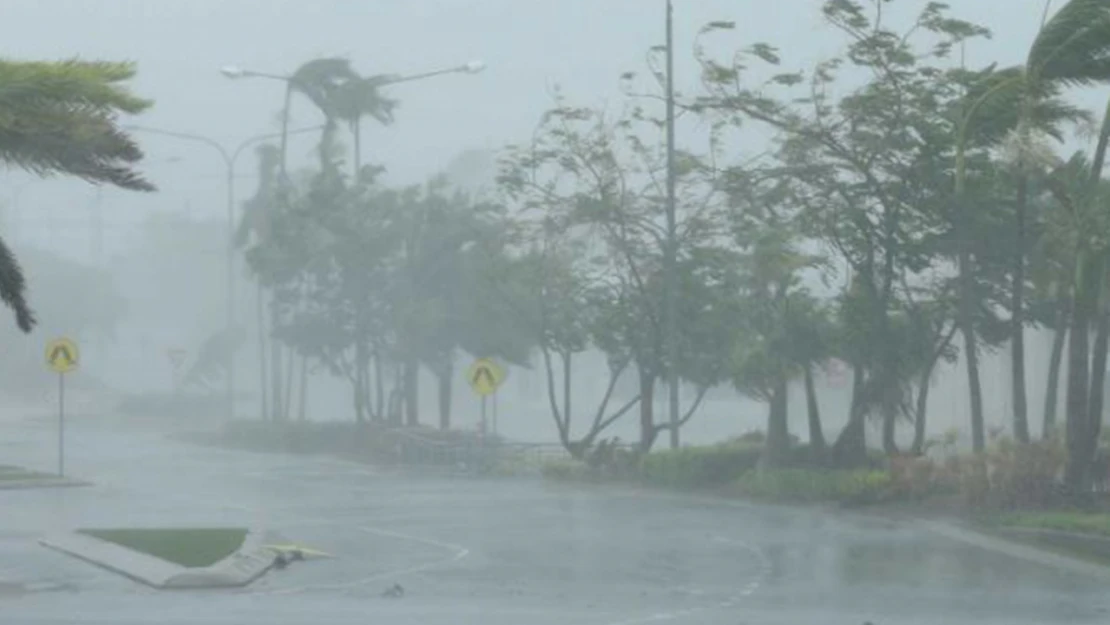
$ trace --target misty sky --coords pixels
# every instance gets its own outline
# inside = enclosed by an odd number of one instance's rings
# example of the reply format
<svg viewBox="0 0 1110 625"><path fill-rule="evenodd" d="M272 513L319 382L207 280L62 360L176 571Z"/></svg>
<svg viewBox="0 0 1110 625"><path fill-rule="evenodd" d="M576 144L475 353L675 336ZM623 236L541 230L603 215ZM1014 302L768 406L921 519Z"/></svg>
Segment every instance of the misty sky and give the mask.
<svg viewBox="0 0 1110 625"><path fill-rule="evenodd" d="M647 49L662 42L664 0L0 0L0 39L4 56L15 59L85 58L136 61L139 71L133 90L156 101L152 110L133 121L145 126L203 135L231 148L252 137L275 131L284 86L269 80L229 80L218 72L226 64L280 75L315 57L346 56L360 73L418 73L481 59L489 68L480 75L452 75L391 87L388 94L402 101L393 127L366 124L363 140L365 160L385 164L391 184L422 182L467 149L494 149L528 139L543 112L552 105L551 88L558 84L574 104L615 107L620 99L618 76L628 70L644 73ZM137 226L152 214L178 211L209 220L226 220L224 166L210 147L147 134L139 136L150 157L142 169L162 188L158 194L137 194L61 179L40 180L20 172L0 172L0 231L19 253L33 245L83 261L108 262L137 241ZM699 77L691 53L695 32L710 20L736 21L736 32L717 36L722 53L764 40L781 47L786 70L805 68L838 52L844 40L820 18L821 0L675 0L677 85L682 92L696 92ZM116 276L129 284L133 319L128 322L126 350L145 353L173 345L191 345L217 325L223 299L219 252L211 252L213 267L192 266L187 275L213 287L184 288L184 274L159 279L130 273L175 273L178 252L168 248L158 262ZM994 39L969 45L965 52L968 65L1020 63L1040 24L1046 0L951 0L954 15L992 28ZM961 376L950 370L936 395L934 423L966 423ZM112 356L112 371L133 383L163 384L169 378L148 359ZM737 424L709 417L691 422L690 440L736 433ZM190 300L176 319L143 306L143 298L172 306L167 292L150 292L151 280ZM905 27L926 3L922 0L897 0L886 9L890 23ZM238 200L253 194L255 164L249 149L237 165ZM1008 388L1002 353L987 357L986 391ZM292 165L313 163L314 132L291 142ZM310 103L298 97L293 108L294 127L320 122ZM764 150L763 138L752 136L736 144L736 161ZM1075 100L1098 113L1104 105L1107 90L1094 88ZM1030 343L1030 376L1041 376L1039 352L1047 348L1039 338ZM345 389L332 380L312 398L338 397L345 407ZM728 405L721 414L763 415L761 407ZM684 119L679 128L679 142L693 142L698 127ZM102 245L95 235L98 214L104 225ZM219 229L212 224L213 244L222 245ZM211 301L201 302L193 293L210 291ZM46 284L32 273L32 291ZM536 423L549 424L541 410Z"/></svg>
<svg viewBox="0 0 1110 625"><path fill-rule="evenodd" d="M402 100L394 127L372 126L365 131L367 158L387 164L390 182L417 183L468 148L496 148L527 137L551 100L549 89L557 83L576 102L599 105L618 101L618 77L625 70L644 71L645 50L663 40L662 0L133 0L4 0L0 14L0 36L5 57L25 59L76 57L135 60L140 68L134 90L157 101L153 109L136 121L145 125L204 135L231 147L247 138L275 130L283 88L276 80L228 80L217 71L227 64L282 74L314 56L347 56L362 74L421 72L481 58L489 66L478 76L454 75L392 87L391 95ZM6 218L9 234L73 254L88 259L92 209L104 208L108 253L121 244L128 229L150 210L189 210L196 216L222 217L225 213L222 170L215 154L203 146L147 135L141 138L150 155L146 169L163 191L156 196L143 196L106 189L100 199L90 187L74 181L31 182L24 175L5 176L0 198L17 205ZM763 40L782 46L788 64L803 67L838 50L838 37L821 23L818 0L675 0L678 87L691 92L698 82L690 51L696 29L710 20L735 20L735 46ZM992 27L996 39L967 49L969 62L1019 62L1041 19L1045 0L952 0L955 14ZM253 190L253 160L248 153L238 163L240 199ZM897 0L889 11L895 20L918 12L924 1ZM294 104L294 124L311 125L317 121L311 106L301 99ZM292 159L307 161L314 137L307 135L292 144ZM1083 102L1098 107L1098 96Z"/></svg>

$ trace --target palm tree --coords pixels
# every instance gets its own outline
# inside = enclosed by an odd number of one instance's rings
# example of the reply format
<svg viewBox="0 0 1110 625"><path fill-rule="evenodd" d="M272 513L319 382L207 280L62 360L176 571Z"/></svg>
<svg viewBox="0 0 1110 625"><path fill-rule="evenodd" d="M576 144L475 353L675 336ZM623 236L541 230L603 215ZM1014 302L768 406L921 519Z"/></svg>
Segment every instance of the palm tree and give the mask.
<svg viewBox="0 0 1110 625"><path fill-rule="evenodd" d="M1058 96L1065 86L1110 81L1110 0L1071 0L1044 25L1031 46L1024 65L995 72L991 67L982 82L968 94L967 105L961 115L956 150L956 199L960 228L965 230L969 227L965 193L967 175L965 154L974 131L984 146L994 145L1006 138L1014 149L1015 215L1015 242L1011 284L1012 384L1015 438L1026 443L1029 439L1024 362L1025 239L1027 235L1028 191L1030 175L1038 168L1036 155L1045 151L1039 147L1041 134L1061 139L1060 127L1065 123L1080 121L1087 117L1083 112L1061 101ZM968 241L960 244L960 328L964 338L972 400L973 435L976 449L982 449L982 405L977 373L976 344L971 321L973 315L971 254Z"/></svg>
<svg viewBox="0 0 1110 625"><path fill-rule="evenodd" d="M375 75L363 78L356 78L345 82L337 92L333 103L336 116L349 124L353 142L353 170L356 184L361 176L361 121L363 117L370 116L383 125L391 124L393 120L393 112L398 102L380 94L379 87L390 79L387 75Z"/></svg>
<svg viewBox="0 0 1110 625"><path fill-rule="evenodd" d="M22 62L0 60L0 162L21 168L41 176L61 174L78 177L95 184L107 183L130 190L150 191L155 188L132 168L144 156L137 144L116 125L118 114L137 114L152 105L150 101L136 97L122 84L135 75L133 64L92 61ZM34 327L35 319L26 300L26 282L20 266L11 250L0 239L0 300L14 311L18 328L27 333Z"/></svg>

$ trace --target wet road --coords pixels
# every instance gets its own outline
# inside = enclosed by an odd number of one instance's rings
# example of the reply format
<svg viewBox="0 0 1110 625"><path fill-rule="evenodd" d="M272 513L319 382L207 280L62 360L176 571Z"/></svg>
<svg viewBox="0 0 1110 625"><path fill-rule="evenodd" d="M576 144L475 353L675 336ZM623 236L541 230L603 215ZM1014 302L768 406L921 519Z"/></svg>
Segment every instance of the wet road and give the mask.
<svg viewBox="0 0 1110 625"><path fill-rule="evenodd" d="M71 473L97 482L92 488L0 492L0 611L4 623L54 624L99 623L116 625L372 623L560 625L711 624L1068 623L1110 623L1108 583L951 540L919 526L861 516L600 489L578 489L528 481L397 475L325 459L226 452L170 442L156 431L117 433L80 423L69 431ZM88 526L254 524L276 529L295 541L336 554L336 560L304 562L270 575L245 590L206 592L156 592L35 545L44 532ZM47 469L53 465L53 431L48 422L6 424L0 454L4 461ZM397 582L406 589L403 599L382 598L382 591Z"/></svg>

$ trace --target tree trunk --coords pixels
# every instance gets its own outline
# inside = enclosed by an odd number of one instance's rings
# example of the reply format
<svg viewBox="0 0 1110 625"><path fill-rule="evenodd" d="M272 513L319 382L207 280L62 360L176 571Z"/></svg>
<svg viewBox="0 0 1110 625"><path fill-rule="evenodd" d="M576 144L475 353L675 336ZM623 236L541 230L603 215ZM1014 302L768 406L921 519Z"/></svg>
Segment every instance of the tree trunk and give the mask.
<svg viewBox="0 0 1110 625"><path fill-rule="evenodd" d="M865 373L861 366L855 364L853 375L853 389L848 421L834 443L832 453L834 463L838 466L848 468L862 466L867 463L865 420L866 414L862 399L865 379Z"/></svg>
<svg viewBox="0 0 1110 625"><path fill-rule="evenodd" d="M1088 335L1090 323L1097 311L1099 287L1103 283L1105 268L1105 254L1090 258L1087 251L1081 247L1077 250L1071 331L1068 341L1068 375L1066 429L1066 443L1068 458L1065 470L1065 486L1073 496L1086 497L1089 493L1091 467L1097 442L1091 438L1094 433L1089 402L1089 352ZM1091 165L1088 186L1082 200L1084 209L1093 209L1099 195L1097 191L1101 182L1107 149L1110 144L1110 101L1108 101Z"/></svg>
<svg viewBox="0 0 1110 625"><path fill-rule="evenodd" d="M383 367L383 359L379 353L374 353L374 359L375 395L374 399L375 403L374 414L377 419L386 419L384 374Z"/></svg>
<svg viewBox="0 0 1110 625"><path fill-rule="evenodd" d="M1097 312L1096 329L1096 337L1091 358L1090 386L1089 390L1090 396L1088 408L1088 433L1085 439L1087 447L1085 454L1093 463L1098 446L1098 441L1101 430L1103 415L1107 361L1107 350L1110 345L1110 319L1107 315L1105 295L1101 295Z"/></svg>
<svg viewBox="0 0 1110 625"><path fill-rule="evenodd" d="M287 355L287 361L285 373L286 376L284 389L285 393L283 407L283 417L286 422L291 418L292 406L292 393L296 359L297 355L293 348L287 347L286 351Z"/></svg>
<svg viewBox="0 0 1110 625"><path fill-rule="evenodd" d="M654 415L654 389L656 378L654 373L644 368L639 368L639 382L641 397L639 404L640 416L640 451L644 453L649 452L653 445L658 431L655 426Z"/></svg>
<svg viewBox="0 0 1110 625"><path fill-rule="evenodd" d="M366 360L363 356L364 352L364 345L360 342L356 342L355 347L355 360L354 364L355 370L352 378L353 400L356 423L361 424L365 423L369 407L368 399L365 392L364 381L366 364Z"/></svg>
<svg viewBox="0 0 1110 625"><path fill-rule="evenodd" d="M365 423L366 417L365 399L360 386L360 382L357 370L355 376L352 382L352 397L356 423L361 424Z"/></svg>
<svg viewBox="0 0 1110 625"><path fill-rule="evenodd" d="M1028 443L1030 439L1027 412L1024 335L1024 324L1025 255L1024 245L1028 196L1028 176L1022 171L1018 173L1015 213L1015 236L1012 278L1011 309L1011 361L1013 420L1014 437L1018 442Z"/></svg>
<svg viewBox="0 0 1110 625"><path fill-rule="evenodd" d="M404 405L405 423L408 427L419 427L419 407L418 403L419 385L419 361L414 357L406 355L404 363L403 379L404 397L403 401Z"/></svg>
<svg viewBox="0 0 1110 625"><path fill-rule="evenodd" d="M895 438L897 417L897 404L888 398L884 398L882 405L882 444L884 453L889 456L896 455L898 451ZM884 390L884 393L889 393L889 390Z"/></svg>
<svg viewBox="0 0 1110 625"><path fill-rule="evenodd" d="M272 417L269 407L269 391L267 383L268 379L267 360L267 334L264 310L264 291L260 282L257 287L256 308L256 321L258 329L258 341L260 364L260 400L261 417L264 422Z"/></svg>
<svg viewBox="0 0 1110 625"><path fill-rule="evenodd" d="M1092 314L1094 291L1097 284L1094 280L1095 271L1094 264L1088 261L1080 253L1078 262L1077 277L1071 327L1068 339L1068 376L1066 406L1066 445L1068 456L1065 472L1065 484L1071 493L1076 495L1085 493L1091 458L1087 453L1087 438L1090 432L1089 423L1089 389L1090 373L1088 332Z"/></svg>
<svg viewBox="0 0 1110 625"><path fill-rule="evenodd" d="M786 377L782 377L775 383L769 404L766 445L763 460L763 467L773 468L785 466L789 459L790 445L788 423L788 389Z"/></svg>
<svg viewBox="0 0 1110 625"><path fill-rule="evenodd" d="M439 424L440 430L446 430L450 429L451 423L451 406L453 386L454 371L452 358L447 355L438 375L438 392Z"/></svg>
<svg viewBox="0 0 1110 625"><path fill-rule="evenodd" d="M807 364L804 370L804 380L807 408L810 453L815 461L820 462L824 460L827 445L823 434L816 392L813 377L812 364Z"/></svg>
<svg viewBox="0 0 1110 625"><path fill-rule="evenodd" d="M570 433L570 427L572 415L572 379L571 377L573 352L567 350L562 353L563 375L562 379L563 383L563 411L562 411L565 427L565 435L569 441Z"/></svg>
<svg viewBox="0 0 1110 625"><path fill-rule="evenodd" d="M1054 334L1046 383L1045 399L1043 415L1042 438L1048 440L1055 437L1056 419L1058 404L1058 390L1062 359L1066 339L1068 332L1069 316L1065 307L1060 311Z"/></svg>
<svg viewBox="0 0 1110 625"><path fill-rule="evenodd" d="M306 420L308 383L309 375L309 365L307 357L301 356L301 362L300 381L298 411L298 420L302 422Z"/></svg>
<svg viewBox="0 0 1110 625"><path fill-rule="evenodd" d="M973 450L977 453L983 451L985 444L983 408L978 356L974 325L975 296L971 249L972 243L971 221L964 190L966 183L966 173L964 152L961 145L957 155L956 190L956 215L954 224L958 236L958 296L957 323L964 340L964 348L963 352L968 380L972 439Z"/></svg>
<svg viewBox="0 0 1110 625"><path fill-rule="evenodd" d="M918 384L918 392L915 404L914 436L911 448L913 455L921 455L924 450L924 446L926 427L927 407L931 376L933 367L931 366L924 372L923 372Z"/></svg>
<svg viewBox="0 0 1110 625"><path fill-rule="evenodd" d="M977 347L973 327L971 308L973 304L969 286L961 286L962 291L959 316L961 333L964 339L964 355L969 387L971 418L972 448L975 453L982 452L985 447L985 439L984 420L982 408L982 395ZM967 281L965 277L961 282Z"/></svg>
<svg viewBox="0 0 1110 625"><path fill-rule="evenodd" d="M400 363L396 363L393 370L392 383L387 404L388 420L390 424L395 427L401 426L403 422L404 386L404 366Z"/></svg>
<svg viewBox="0 0 1110 625"><path fill-rule="evenodd" d="M357 391L360 395L363 406L364 418L367 417L377 421L380 417L380 413L376 413L373 409L373 403L374 399L371 394L369 373L370 365L370 359L368 351L364 343L360 341L356 345L356 385Z"/></svg>
<svg viewBox="0 0 1110 625"><path fill-rule="evenodd" d="M274 421L282 421L285 414L283 409L282 348L281 343L271 336L269 348L270 354L271 390L272 394L271 407ZM277 327L276 318L276 307L271 299L270 306L271 332Z"/></svg>

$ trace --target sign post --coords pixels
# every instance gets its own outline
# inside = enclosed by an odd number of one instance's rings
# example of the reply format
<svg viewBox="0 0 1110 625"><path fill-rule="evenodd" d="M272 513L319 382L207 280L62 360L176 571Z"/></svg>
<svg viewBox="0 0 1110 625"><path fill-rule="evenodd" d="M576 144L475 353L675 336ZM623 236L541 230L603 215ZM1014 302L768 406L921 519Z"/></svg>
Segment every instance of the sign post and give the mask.
<svg viewBox="0 0 1110 625"><path fill-rule="evenodd" d="M48 368L58 374L58 403L59 407L58 436L58 477L64 477L64 454L65 404L65 375L77 368L79 357L79 351L76 343L67 338L63 337L48 342L45 353Z"/></svg>
<svg viewBox="0 0 1110 625"><path fill-rule="evenodd" d="M505 378L506 372L497 362L488 358L483 358L475 361L468 369L467 380L471 387L481 398L481 423L482 431L486 432L487 420L487 397L494 394ZM494 415L496 420L496 398L494 404Z"/></svg>

